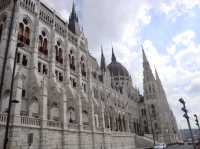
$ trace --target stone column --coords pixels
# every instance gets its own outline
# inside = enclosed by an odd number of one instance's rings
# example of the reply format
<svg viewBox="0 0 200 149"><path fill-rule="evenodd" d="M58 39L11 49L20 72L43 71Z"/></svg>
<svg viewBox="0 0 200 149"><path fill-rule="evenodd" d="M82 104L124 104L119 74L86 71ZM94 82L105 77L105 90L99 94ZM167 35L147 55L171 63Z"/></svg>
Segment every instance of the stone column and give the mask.
<svg viewBox="0 0 200 149"><path fill-rule="evenodd" d="M68 143L66 141L68 140L64 139L68 136L67 135L65 132L66 131L68 127L67 116L67 98L65 93L65 89L63 89L62 97L61 106L61 120L63 124L62 129L63 127L62 134L62 148L64 149L68 147L64 145Z"/></svg>
<svg viewBox="0 0 200 149"><path fill-rule="evenodd" d="M92 148L95 149L95 132L96 128L95 124L95 120L94 107L94 103L93 102L95 101L92 101L92 97L90 95L91 103L91 119L92 123L91 121L92 125L91 124L92 128Z"/></svg>
<svg viewBox="0 0 200 149"><path fill-rule="evenodd" d="M31 45L32 45L32 49L30 50L34 51L32 53L31 61L30 65L31 65L30 67L33 72L37 72L38 68L38 50L39 36L40 32L39 34L39 17L40 7L40 3L38 0L36 3L36 8L35 6L36 12L35 10L36 16L34 19L34 22L33 31L31 35L32 35L33 39Z"/></svg>
<svg viewBox="0 0 200 149"><path fill-rule="evenodd" d="M49 69L50 67L49 73L50 71L50 78L55 80L56 82L55 73L55 62L56 64L55 58L56 54L54 53L56 53L55 48L55 10L53 13L53 25L51 29L50 38L50 43L48 45L49 54L50 64Z"/></svg>
<svg viewBox="0 0 200 149"><path fill-rule="evenodd" d="M12 100L16 100L19 102L17 103L12 103L12 115L14 119L13 120L13 124L19 125L21 124L20 117L21 108L22 102L22 89L23 83L22 76L18 73L15 79L14 86L14 95Z"/></svg>
<svg viewBox="0 0 200 149"><path fill-rule="evenodd" d="M40 106L41 123L40 139L40 149L48 149L47 143L49 142L47 142L48 130L46 129L47 123L47 94L48 96L47 92L47 88L46 79L44 78L41 84L42 84L41 87Z"/></svg>

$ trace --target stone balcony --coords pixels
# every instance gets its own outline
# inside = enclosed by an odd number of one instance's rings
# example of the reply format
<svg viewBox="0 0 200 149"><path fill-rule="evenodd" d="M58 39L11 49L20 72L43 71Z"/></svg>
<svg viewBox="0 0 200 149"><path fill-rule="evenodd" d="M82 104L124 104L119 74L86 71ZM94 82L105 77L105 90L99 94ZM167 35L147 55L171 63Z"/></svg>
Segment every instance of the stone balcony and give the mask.
<svg viewBox="0 0 200 149"><path fill-rule="evenodd" d="M45 120L42 121L41 119L32 117L24 116L15 116L14 119L16 119L16 121L12 122L12 121L10 122L14 125L18 125L19 126L26 127L39 128L43 125L48 128L53 129L58 128L56 129L61 129L63 127L63 123L59 121ZM7 114L5 113L1 113L0 116L0 125L6 125L7 118ZM13 119L13 117L11 118Z"/></svg>

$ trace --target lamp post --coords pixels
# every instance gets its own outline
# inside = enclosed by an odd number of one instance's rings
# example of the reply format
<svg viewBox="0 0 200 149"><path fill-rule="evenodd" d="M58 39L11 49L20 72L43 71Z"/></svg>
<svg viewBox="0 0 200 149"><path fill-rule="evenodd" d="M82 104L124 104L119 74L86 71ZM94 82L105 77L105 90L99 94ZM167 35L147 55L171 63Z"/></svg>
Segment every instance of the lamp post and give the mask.
<svg viewBox="0 0 200 149"><path fill-rule="evenodd" d="M199 134L199 144L200 142L200 127L198 117L195 113L194 115L197 128L198 126Z"/></svg>
<svg viewBox="0 0 200 149"><path fill-rule="evenodd" d="M11 17L10 25L9 25L8 38L7 38L5 51L3 64L2 69L1 75L0 90L0 103L2 100L2 93L4 81L6 67L8 55L9 47L11 39L11 37L14 26L15 11L17 2L17 0L13 0L13 5Z"/></svg>
<svg viewBox="0 0 200 149"><path fill-rule="evenodd" d="M10 123L11 111L12 103L16 103L20 102L16 100L12 100L13 93L14 81L16 67L17 57L18 49L19 47L23 47L23 44L19 43L18 42L16 48L15 52L14 63L12 76L11 81L11 85L10 89L11 87L9 98L8 112L7 116L6 127L4 139L4 142L3 149L7 149L8 137L9 123Z"/></svg>
<svg viewBox="0 0 200 149"><path fill-rule="evenodd" d="M190 123L188 114L188 110L186 108L186 104L183 98L180 98L179 101L183 106L181 109L184 113L183 117L187 120L187 122L189 129L192 140L193 148L196 149L196 147L194 139L193 134Z"/></svg>

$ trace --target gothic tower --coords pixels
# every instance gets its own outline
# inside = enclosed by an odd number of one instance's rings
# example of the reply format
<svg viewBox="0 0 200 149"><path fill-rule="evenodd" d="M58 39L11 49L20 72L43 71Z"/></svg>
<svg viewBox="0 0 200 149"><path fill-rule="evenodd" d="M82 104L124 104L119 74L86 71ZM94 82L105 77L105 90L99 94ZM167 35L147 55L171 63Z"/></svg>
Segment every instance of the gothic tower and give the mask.
<svg viewBox="0 0 200 149"><path fill-rule="evenodd" d="M157 70L155 70L155 78L154 76L151 69L150 65L145 54L144 49L142 49L143 57L143 74L144 78L143 79L144 97L144 101L146 113L147 120L150 132L153 134L154 139L160 142L171 143L175 140L177 135L178 129L176 125L176 122L172 123L172 121L175 121L171 110L168 103L165 91L163 87L159 76Z"/></svg>

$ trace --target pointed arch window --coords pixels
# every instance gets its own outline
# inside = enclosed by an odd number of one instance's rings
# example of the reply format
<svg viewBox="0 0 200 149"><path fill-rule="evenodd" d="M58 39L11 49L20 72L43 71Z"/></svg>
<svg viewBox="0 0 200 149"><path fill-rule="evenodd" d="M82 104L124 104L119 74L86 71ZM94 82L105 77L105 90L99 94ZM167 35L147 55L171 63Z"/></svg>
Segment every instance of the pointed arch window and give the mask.
<svg viewBox="0 0 200 149"><path fill-rule="evenodd" d="M20 42L25 44L26 45L30 45L30 24L28 20L26 19L28 18L24 18L22 22L19 23L18 39L19 42L20 40Z"/></svg>
<svg viewBox="0 0 200 149"><path fill-rule="evenodd" d="M57 41L57 43L55 47L56 53L56 61L61 64L63 64L63 51L61 47L61 43L63 43L61 41Z"/></svg>
<svg viewBox="0 0 200 149"><path fill-rule="evenodd" d="M152 103L151 108L151 112L153 117L156 117L156 110L154 105Z"/></svg>
<svg viewBox="0 0 200 149"><path fill-rule="evenodd" d="M81 58L81 63L80 61L81 67L81 72L82 76L86 77L86 73L85 62L83 55Z"/></svg>
<svg viewBox="0 0 200 149"><path fill-rule="evenodd" d="M83 124L85 125L89 125L89 117L88 112L84 110L83 113Z"/></svg>
<svg viewBox="0 0 200 149"><path fill-rule="evenodd" d="M4 29L6 22L7 16L4 14L5 15L1 16L0 21L0 43L2 38L2 37L4 30Z"/></svg>
<svg viewBox="0 0 200 149"><path fill-rule="evenodd" d="M39 52L47 56L48 56L48 39L47 35L45 31L42 31L40 35L39 36L39 43L38 48Z"/></svg>
<svg viewBox="0 0 200 149"><path fill-rule="evenodd" d="M68 113L69 123L75 123L76 118L75 113L75 109L73 107L69 107L68 109Z"/></svg>
<svg viewBox="0 0 200 149"><path fill-rule="evenodd" d="M60 120L59 119L60 112L59 111L58 104L57 103L53 103L51 108L50 111L50 119L56 121Z"/></svg>
<svg viewBox="0 0 200 149"><path fill-rule="evenodd" d="M70 50L69 58L70 64L69 62L70 66L70 69L74 71L75 71L75 59L74 54L72 50Z"/></svg>
<svg viewBox="0 0 200 149"><path fill-rule="evenodd" d="M30 116L38 118L39 116L39 102L37 98L35 97L34 96L31 100L31 104L29 108L29 112Z"/></svg>

